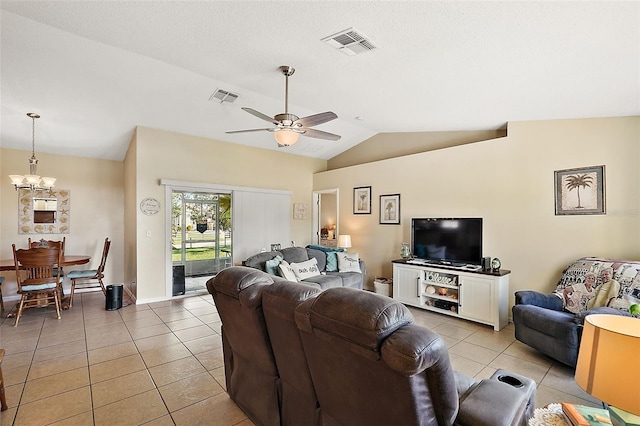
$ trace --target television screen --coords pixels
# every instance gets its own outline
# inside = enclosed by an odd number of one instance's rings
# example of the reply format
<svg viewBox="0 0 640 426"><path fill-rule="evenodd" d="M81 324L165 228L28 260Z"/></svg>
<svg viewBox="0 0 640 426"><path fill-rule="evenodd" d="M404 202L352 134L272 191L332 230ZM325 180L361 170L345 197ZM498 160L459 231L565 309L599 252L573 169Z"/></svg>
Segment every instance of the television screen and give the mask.
<svg viewBox="0 0 640 426"><path fill-rule="evenodd" d="M426 260L457 265L472 264L481 264L482 254L482 218L412 218L412 229L411 236L412 252L415 257Z"/></svg>

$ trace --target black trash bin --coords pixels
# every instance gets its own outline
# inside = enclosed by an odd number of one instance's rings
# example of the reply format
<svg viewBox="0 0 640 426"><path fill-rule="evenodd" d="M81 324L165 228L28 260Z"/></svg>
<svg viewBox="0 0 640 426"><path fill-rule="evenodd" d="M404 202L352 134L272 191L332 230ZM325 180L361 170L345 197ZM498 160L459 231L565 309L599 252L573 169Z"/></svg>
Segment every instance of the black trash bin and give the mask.
<svg viewBox="0 0 640 426"><path fill-rule="evenodd" d="M173 265L173 277L172 296L182 295L186 294L185 293L185 265Z"/></svg>
<svg viewBox="0 0 640 426"><path fill-rule="evenodd" d="M110 311L120 309L122 306L123 286L121 283L116 285L110 285L106 286L106 304L105 308Z"/></svg>

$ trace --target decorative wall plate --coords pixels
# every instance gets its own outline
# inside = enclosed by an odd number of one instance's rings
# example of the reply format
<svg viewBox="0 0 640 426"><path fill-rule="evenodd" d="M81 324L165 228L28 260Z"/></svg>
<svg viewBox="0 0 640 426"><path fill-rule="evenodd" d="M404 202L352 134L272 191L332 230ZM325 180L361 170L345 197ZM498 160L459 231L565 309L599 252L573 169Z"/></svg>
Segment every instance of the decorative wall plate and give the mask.
<svg viewBox="0 0 640 426"><path fill-rule="evenodd" d="M160 212L160 203L156 198L149 197L142 200L140 204L140 208L141 212L148 216L155 215Z"/></svg>

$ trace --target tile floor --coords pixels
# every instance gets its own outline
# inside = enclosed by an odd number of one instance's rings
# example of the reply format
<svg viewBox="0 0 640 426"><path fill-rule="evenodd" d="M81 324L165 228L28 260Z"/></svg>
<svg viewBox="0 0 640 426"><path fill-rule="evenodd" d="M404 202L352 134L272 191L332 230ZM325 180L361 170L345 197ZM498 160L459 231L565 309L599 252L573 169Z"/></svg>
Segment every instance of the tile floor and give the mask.
<svg viewBox="0 0 640 426"><path fill-rule="evenodd" d="M9 410L0 413L0 425L208 425L249 425L253 424L227 396L225 389L219 318L210 295L205 293L158 303L126 306L116 311L106 311L102 292L76 294L75 305L57 320L51 309L31 309L26 311L17 328L13 328L13 318L0 318L0 345L6 352L2 367L4 376ZM538 383L537 406L562 401L593 405L599 404L574 384L572 370L541 355L515 340L512 324L498 333L489 327L434 313L412 309L417 323L430 328L442 335L449 347L453 368L479 379L488 377L499 367L531 377Z"/></svg>

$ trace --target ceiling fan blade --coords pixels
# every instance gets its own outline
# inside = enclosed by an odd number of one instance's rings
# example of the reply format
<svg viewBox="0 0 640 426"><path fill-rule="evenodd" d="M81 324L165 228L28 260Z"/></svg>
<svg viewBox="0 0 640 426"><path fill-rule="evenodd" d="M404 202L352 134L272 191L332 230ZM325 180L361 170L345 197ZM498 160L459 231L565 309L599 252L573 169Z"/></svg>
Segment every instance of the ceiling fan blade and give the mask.
<svg viewBox="0 0 640 426"><path fill-rule="evenodd" d="M259 118L277 125L279 123L272 117L270 117L262 113L251 108L246 107L242 107L241 109Z"/></svg>
<svg viewBox="0 0 640 426"><path fill-rule="evenodd" d="M298 119L297 121L293 123L293 126L310 127L325 123L334 119L338 118L336 114L332 112L328 111L329 112L325 112L316 114Z"/></svg>
<svg viewBox="0 0 640 426"><path fill-rule="evenodd" d="M260 129L250 129L244 130L228 131L224 132L228 134L243 133L250 132L267 131L271 131L274 129L268 128L262 128Z"/></svg>
<svg viewBox="0 0 640 426"><path fill-rule="evenodd" d="M321 139L331 140L335 141L340 140L341 136L331 133L315 129L307 128L306 128L302 134L304 136Z"/></svg>

